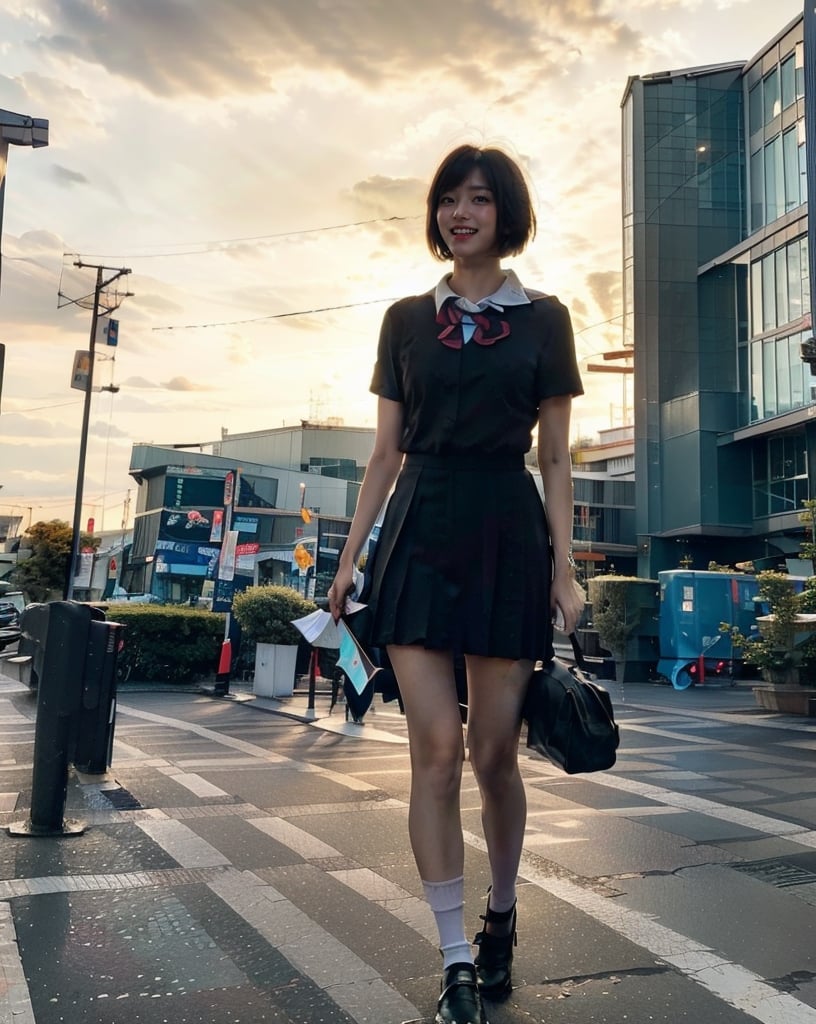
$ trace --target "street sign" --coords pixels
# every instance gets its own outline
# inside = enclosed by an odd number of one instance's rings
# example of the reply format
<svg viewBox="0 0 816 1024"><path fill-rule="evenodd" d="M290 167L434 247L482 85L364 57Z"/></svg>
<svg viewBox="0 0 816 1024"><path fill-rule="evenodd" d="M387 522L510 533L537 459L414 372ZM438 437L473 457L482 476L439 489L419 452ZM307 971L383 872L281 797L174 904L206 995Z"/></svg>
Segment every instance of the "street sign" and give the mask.
<svg viewBox="0 0 816 1024"><path fill-rule="evenodd" d="M88 391L88 384L90 372L90 352L86 350L77 350L75 353L72 373L71 388L84 391Z"/></svg>
<svg viewBox="0 0 816 1024"><path fill-rule="evenodd" d="M235 475L233 471L228 471L225 477L224 483L223 504L225 506L231 506L233 502L235 482Z"/></svg>
<svg viewBox="0 0 816 1024"><path fill-rule="evenodd" d="M106 316L99 316L97 320L95 340L98 345L118 346L118 337L119 321Z"/></svg>

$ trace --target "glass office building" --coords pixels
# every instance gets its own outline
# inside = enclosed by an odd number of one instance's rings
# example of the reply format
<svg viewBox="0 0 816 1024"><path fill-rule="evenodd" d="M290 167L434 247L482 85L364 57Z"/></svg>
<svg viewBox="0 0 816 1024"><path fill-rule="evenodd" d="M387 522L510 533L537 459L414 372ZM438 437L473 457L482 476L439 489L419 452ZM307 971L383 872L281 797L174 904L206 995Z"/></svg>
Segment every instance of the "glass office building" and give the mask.
<svg viewBox="0 0 816 1024"><path fill-rule="evenodd" d="M816 11L812 0L802 13L750 61L655 73L629 79L622 102L624 336L634 353L636 519L639 576L650 576L678 564L678 555L690 555L694 568L797 554L803 535L798 516L803 499L816 495L816 362L808 362L811 323L813 235L808 226L808 188L815 186L814 146L808 148L808 106L816 52L812 41Z"/></svg>

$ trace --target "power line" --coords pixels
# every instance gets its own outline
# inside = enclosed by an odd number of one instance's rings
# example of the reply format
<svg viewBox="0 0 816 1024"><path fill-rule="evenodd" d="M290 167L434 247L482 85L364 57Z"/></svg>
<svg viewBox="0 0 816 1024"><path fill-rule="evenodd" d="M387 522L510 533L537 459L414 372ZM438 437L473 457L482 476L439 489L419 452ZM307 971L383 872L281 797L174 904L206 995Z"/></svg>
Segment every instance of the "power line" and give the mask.
<svg viewBox="0 0 816 1024"><path fill-rule="evenodd" d="M192 242L164 243L169 246L177 245L196 246L197 248L168 252L153 252L125 255L124 258L133 259L171 258L176 256L205 255L219 250L206 248L212 246L225 246L252 243L256 244L265 241L287 238L292 238L310 234L342 230L371 225L423 219L420 215L402 216L394 216L365 220L269 234ZM87 254L88 258L104 258L99 254ZM72 253L63 253L64 257L72 256Z"/></svg>
<svg viewBox="0 0 816 1024"><path fill-rule="evenodd" d="M594 328L615 322L615 321L623 319L623 314L619 314L607 319L587 326L575 332L574 335L576 337Z"/></svg>
<svg viewBox="0 0 816 1024"><path fill-rule="evenodd" d="M25 414L33 412L54 409L81 404L81 400L64 403L48 405L21 410L8 410L7 416L15 413L20 414Z"/></svg>
<svg viewBox="0 0 816 1024"><path fill-rule="evenodd" d="M335 311L397 301L397 297L390 297L345 304L284 313L264 315L252 318L228 321L180 325L168 325L153 327L152 331L162 331L203 329L215 327L236 326L284 318L304 316L330 311Z"/></svg>

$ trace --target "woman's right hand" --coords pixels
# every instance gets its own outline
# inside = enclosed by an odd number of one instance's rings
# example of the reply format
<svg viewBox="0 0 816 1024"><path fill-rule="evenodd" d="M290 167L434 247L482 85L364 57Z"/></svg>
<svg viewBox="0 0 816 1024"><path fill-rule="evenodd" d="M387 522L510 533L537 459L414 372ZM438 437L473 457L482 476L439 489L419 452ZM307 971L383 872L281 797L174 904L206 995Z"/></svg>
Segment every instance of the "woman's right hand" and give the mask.
<svg viewBox="0 0 816 1024"><path fill-rule="evenodd" d="M345 613L347 597L354 591L353 567L340 567L328 591L329 609L336 623Z"/></svg>

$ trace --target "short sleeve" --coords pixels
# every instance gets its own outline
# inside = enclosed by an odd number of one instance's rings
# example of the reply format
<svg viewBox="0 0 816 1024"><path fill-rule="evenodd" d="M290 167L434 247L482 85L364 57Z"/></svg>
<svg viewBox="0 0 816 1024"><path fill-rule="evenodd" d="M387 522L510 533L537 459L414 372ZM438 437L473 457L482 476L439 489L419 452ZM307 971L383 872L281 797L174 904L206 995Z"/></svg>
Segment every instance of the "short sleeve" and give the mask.
<svg viewBox="0 0 816 1024"><path fill-rule="evenodd" d="M377 357L370 386L370 391L381 397L400 402L404 402L404 394L402 376L399 360L399 349L400 329L393 305L387 310L382 322L378 344Z"/></svg>
<svg viewBox="0 0 816 1024"><path fill-rule="evenodd" d="M539 401L551 397L567 395L575 397L584 393L576 356L573 331L568 309L554 297L550 296L543 300L546 319L543 327L537 372L537 379L536 383Z"/></svg>

